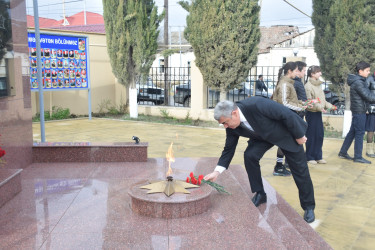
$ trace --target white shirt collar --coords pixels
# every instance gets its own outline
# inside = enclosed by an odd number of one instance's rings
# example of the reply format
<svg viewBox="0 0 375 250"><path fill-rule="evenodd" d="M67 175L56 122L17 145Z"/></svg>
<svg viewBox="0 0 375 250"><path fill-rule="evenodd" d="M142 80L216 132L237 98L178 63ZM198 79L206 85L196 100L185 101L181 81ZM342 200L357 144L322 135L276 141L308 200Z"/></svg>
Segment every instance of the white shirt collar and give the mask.
<svg viewBox="0 0 375 250"><path fill-rule="evenodd" d="M246 118L245 117L240 109L241 108L238 108L239 112L240 120L242 122L247 122Z"/></svg>

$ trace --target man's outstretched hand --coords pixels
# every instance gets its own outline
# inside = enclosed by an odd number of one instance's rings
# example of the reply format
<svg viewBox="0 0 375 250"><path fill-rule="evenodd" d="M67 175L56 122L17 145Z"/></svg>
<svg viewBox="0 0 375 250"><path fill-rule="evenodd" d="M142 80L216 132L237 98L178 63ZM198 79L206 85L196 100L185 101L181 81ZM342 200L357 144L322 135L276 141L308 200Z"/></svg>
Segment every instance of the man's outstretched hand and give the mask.
<svg viewBox="0 0 375 250"><path fill-rule="evenodd" d="M209 181L215 182L217 178L220 174L218 171L215 171L211 173L206 175L205 177L204 175L204 180Z"/></svg>
<svg viewBox="0 0 375 250"><path fill-rule="evenodd" d="M306 136L301 137L303 138L296 139L297 143L301 145L305 143L307 140Z"/></svg>

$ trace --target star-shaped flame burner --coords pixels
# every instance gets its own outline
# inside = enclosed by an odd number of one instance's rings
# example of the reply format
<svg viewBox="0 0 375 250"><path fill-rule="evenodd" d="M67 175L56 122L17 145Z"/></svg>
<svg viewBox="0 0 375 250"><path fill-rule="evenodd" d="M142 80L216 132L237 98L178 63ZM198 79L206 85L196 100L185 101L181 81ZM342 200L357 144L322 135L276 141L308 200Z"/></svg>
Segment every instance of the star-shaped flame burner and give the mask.
<svg viewBox="0 0 375 250"><path fill-rule="evenodd" d="M178 180L173 180L173 176L169 176L168 175L167 180L161 181L159 180L150 182L152 183L144 186L139 187L145 189L149 189L148 194L155 193L165 193L165 195L169 197L170 196L175 192L189 194L191 193L185 189L190 188L195 188L199 187L199 186L182 181Z"/></svg>

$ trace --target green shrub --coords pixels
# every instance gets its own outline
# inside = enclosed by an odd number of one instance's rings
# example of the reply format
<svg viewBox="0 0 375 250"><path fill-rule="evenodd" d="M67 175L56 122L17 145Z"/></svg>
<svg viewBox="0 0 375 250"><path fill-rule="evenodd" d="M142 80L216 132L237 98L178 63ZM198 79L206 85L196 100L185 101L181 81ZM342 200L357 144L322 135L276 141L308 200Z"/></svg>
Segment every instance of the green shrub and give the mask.
<svg viewBox="0 0 375 250"><path fill-rule="evenodd" d="M67 107L66 109L60 107L54 106L52 108L52 116L49 111L44 111L44 119L45 121L52 120L57 120L66 119L70 118L70 111ZM32 119L33 123L34 122L40 121L40 113L36 113L36 114Z"/></svg>

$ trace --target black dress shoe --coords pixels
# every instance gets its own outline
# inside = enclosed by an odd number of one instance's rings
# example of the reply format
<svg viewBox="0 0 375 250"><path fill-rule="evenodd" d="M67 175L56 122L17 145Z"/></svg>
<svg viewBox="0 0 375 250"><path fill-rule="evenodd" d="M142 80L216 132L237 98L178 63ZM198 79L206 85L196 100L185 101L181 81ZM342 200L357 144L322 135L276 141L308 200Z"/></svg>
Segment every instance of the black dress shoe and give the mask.
<svg viewBox="0 0 375 250"><path fill-rule="evenodd" d="M349 156L349 154L347 153L341 153L341 152L337 155L341 158L344 159L353 160L353 157Z"/></svg>
<svg viewBox="0 0 375 250"><path fill-rule="evenodd" d="M314 211L313 209L306 209L304 215L304 220L308 223L310 223L314 221L315 220L315 216Z"/></svg>
<svg viewBox="0 0 375 250"><path fill-rule="evenodd" d="M265 201L267 201L267 197L266 193L261 193L257 192L252 199L252 201L257 208L260 204L267 202Z"/></svg>
<svg viewBox="0 0 375 250"><path fill-rule="evenodd" d="M352 160L357 163L360 163L371 164L371 161L369 161L363 158L360 158Z"/></svg>

